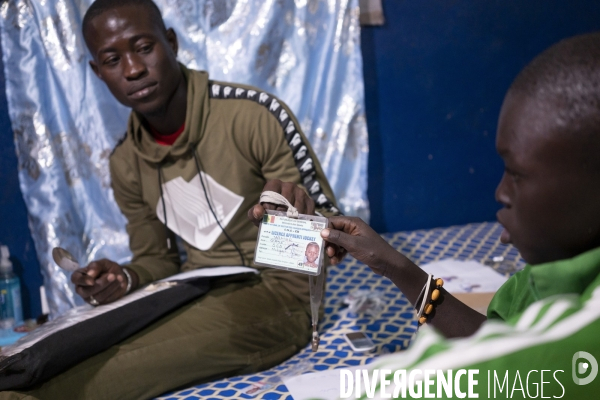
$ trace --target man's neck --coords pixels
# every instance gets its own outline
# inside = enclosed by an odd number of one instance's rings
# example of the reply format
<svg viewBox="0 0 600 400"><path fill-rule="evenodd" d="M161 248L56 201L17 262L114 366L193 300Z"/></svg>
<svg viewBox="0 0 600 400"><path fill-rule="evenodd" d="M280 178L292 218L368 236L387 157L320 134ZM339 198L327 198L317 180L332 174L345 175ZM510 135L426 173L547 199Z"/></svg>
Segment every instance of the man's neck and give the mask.
<svg viewBox="0 0 600 400"><path fill-rule="evenodd" d="M187 83L183 75L177 88L169 99L164 107L156 112L149 114L143 115L149 124L161 135L169 135L175 132L185 123L187 106Z"/></svg>

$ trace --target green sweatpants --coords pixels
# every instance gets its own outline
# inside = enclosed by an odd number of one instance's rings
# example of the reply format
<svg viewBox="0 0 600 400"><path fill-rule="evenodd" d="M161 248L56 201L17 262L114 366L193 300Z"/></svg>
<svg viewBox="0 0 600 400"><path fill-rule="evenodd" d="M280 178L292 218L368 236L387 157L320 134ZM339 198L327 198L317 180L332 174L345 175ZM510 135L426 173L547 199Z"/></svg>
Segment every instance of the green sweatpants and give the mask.
<svg viewBox="0 0 600 400"><path fill-rule="evenodd" d="M241 281L222 281L215 284L209 293L163 318L137 334L101 353L75 366L45 383L26 391L0 393L0 399L83 399L87 400L148 399L172 390L228 376L251 373L274 366L293 355L308 343L310 336L310 319L305 306L292 294L281 286L276 279L264 274Z"/></svg>

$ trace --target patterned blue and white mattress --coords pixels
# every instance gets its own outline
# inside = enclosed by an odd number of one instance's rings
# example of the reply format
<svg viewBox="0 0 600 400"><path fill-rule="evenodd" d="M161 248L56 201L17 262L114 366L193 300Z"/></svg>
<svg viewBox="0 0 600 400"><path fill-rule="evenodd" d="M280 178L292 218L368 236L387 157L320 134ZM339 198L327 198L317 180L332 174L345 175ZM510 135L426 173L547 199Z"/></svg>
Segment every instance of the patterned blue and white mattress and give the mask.
<svg viewBox="0 0 600 400"><path fill-rule="evenodd" d="M158 397L163 400L188 399L280 399L293 400L281 379L282 376L365 364L378 355L405 349L416 330L413 308L400 291L388 280L376 275L365 265L348 256L340 265L329 267L325 305L325 317L320 323L321 340L318 352L313 353L309 345L292 358L272 369L251 375L239 376L199 385ZM509 274L523 267L524 263L514 247L500 244L499 239L502 228L498 223L487 222L460 226L387 234L383 237L395 248L418 264L449 258L464 260L475 260L489 265L502 273ZM347 294L355 289L364 289L380 291L385 300L383 310L375 317L350 313L343 301ZM367 354L353 352L342 337L345 332L365 330L377 346L375 350ZM245 393L257 386L268 389L249 394ZM493 262L495 257L503 257L503 262Z"/></svg>

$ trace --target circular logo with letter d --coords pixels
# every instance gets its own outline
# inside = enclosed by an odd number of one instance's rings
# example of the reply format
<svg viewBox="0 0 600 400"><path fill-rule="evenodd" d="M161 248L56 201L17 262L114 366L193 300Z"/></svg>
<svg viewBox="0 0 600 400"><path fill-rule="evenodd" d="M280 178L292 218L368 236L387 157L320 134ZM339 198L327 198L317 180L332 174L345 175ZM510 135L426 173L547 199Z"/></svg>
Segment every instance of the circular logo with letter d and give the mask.
<svg viewBox="0 0 600 400"><path fill-rule="evenodd" d="M598 363L594 356L587 352L583 351L578 351L573 355L572 362L572 376L575 384L580 385L586 385L592 382L596 377L598 373ZM586 375L587 373L587 377L580 377Z"/></svg>

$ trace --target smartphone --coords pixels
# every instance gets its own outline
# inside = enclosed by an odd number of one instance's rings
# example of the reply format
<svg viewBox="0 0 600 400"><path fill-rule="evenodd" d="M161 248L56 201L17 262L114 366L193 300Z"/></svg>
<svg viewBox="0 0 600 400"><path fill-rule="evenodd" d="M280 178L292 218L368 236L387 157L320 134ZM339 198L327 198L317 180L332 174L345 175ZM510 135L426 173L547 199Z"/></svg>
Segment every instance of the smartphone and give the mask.
<svg viewBox="0 0 600 400"><path fill-rule="evenodd" d="M365 352L373 349L375 346L371 339L363 332L351 332L349 333L345 333L344 336L346 340L352 349L357 352Z"/></svg>

